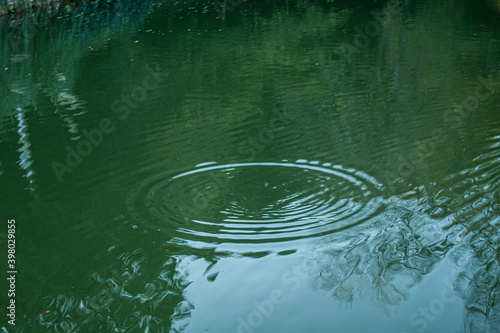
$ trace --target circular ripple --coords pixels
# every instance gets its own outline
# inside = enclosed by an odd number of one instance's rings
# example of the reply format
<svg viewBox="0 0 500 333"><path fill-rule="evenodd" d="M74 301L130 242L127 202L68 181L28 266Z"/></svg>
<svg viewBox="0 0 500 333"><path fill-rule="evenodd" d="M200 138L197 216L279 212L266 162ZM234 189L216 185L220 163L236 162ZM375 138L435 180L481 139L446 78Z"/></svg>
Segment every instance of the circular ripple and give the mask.
<svg viewBox="0 0 500 333"><path fill-rule="evenodd" d="M139 184L128 196L127 205L130 215L141 225L166 234L176 243L185 243L196 246L236 243L276 243L320 236L341 230L363 222L381 213L384 208L380 193L382 186L373 178L362 172L327 163L309 162L301 160L294 163L287 162L269 163L202 164L191 170L176 175L164 174L157 175Z"/></svg>

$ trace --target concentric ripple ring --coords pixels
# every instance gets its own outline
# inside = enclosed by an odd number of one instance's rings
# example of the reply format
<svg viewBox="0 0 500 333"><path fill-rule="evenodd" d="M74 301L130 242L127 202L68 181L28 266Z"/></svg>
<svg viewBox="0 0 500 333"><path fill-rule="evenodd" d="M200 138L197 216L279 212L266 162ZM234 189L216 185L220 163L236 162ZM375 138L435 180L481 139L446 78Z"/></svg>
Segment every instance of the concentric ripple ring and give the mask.
<svg viewBox="0 0 500 333"><path fill-rule="evenodd" d="M287 242L325 235L351 227L381 214L385 207L381 194L383 186L372 177L363 172L328 163L321 164L317 161L299 160L295 162L258 162L223 164L203 163L191 170L175 174L158 174L137 185L129 194L127 201L128 212L135 222L143 227L166 234L172 242L204 247L208 245L252 243L270 243Z"/></svg>

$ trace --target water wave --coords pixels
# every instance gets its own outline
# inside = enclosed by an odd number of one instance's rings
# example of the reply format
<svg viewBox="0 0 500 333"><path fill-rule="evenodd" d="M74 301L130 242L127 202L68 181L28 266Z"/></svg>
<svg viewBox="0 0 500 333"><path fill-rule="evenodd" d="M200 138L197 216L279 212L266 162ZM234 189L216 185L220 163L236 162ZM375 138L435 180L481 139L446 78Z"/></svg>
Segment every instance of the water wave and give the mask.
<svg viewBox="0 0 500 333"><path fill-rule="evenodd" d="M144 227L168 235L173 242L198 247L203 247L221 244L267 244L287 242L330 234L361 223L382 213L385 206L381 193L384 187L377 180L363 172L316 161L299 160L295 162L262 162L225 164L205 163L190 170L174 174L168 172L156 174L137 185L129 194L127 200L127 209L137 227Z"/></svg>

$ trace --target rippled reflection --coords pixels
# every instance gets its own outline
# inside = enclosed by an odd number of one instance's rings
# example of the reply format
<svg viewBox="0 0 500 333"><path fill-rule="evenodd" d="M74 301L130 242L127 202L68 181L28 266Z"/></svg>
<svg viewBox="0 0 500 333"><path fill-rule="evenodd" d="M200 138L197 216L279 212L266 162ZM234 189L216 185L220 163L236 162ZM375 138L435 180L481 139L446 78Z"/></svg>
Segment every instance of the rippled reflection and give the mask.
<svg viewBox="0 0 500 333"><path fill-rule="evenodd" d="M334 298L347 303L372 300L379 311L389 316L395 315L401 304L409 298L411 289L443 259L446 252L454 245L448 241L442 227L451 222L433 219L424 213L425 209L414 202L408 201L394 200L388 206L385 212L366 227L346 231L340 235L329 238L324 245L316 250L320 255L308 265L315 268L310 271L311 286L316 289L327 290Z"/></svg>
<svg viewBox="0 0 500 333"><path fill-rule="evenodd" d="M183 297L183 291L187 284L185 272L179 271L177 265L178 259L170 258L163 262L151 259L144 249L138 248L131 252L122 252L113 247L107 252L102 254L98 259L104 261L109 265L108 269L95 271L76 288L71 288L65 292L53 295L43 295L34 306L34 311L39 313L38 318L27 318L29 324L37 330L61 331L66 332L79 331L134 332L148 330L158 332L181 332L188 322L193 305Z"/></svg>
<svg viewBox="0 0 500 333"><path fill-rule="evenodd" d="M127 201L129 213L138 223L156 231L160 231L174 238L174 242L187 243L194 242L193 247L201 246L205 243L215 245L223 243L225 247L231 243L263 243L266 250L272 251L271 243L305 239L311 237L317 237L346 229L383 213L384 205L381 195L382 185L365 173L352 169L346 169L330 163L310 162L302 160L297 163L281 162L237 163L231 164L202 166L196 169L173 175L161 174L143 182L131 192Z"/></svg>
<svg viewBox="0 0 500 333"><path fill-rule="evenodd" d="M490 138L488 147L484 153L473 160L473 166L460 174L467 180L458 182L452 178L449 182L456 182L450 187L453 197L446 198L459 208L454 221L461 228L463 240L454 250L455 261L460 270L460 274L455 284L457 290L464 299L467 307L467 317L463 319L466 332L493 332L500 327L499 279L500 273L500 260L499 256L500 232L499 228L500 196L500 136L496 135ZM460 188L460 194L456 195Z"/></svg>

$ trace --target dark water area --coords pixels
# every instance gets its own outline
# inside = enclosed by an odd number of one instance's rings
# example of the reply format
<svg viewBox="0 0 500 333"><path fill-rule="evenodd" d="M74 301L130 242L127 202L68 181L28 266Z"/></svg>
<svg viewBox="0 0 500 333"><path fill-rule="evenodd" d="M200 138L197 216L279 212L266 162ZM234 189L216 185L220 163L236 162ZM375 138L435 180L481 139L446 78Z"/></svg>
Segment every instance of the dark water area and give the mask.
<svg viewBox="0 0 500 333"><path fill-rule="evenodd" d="M182 2L129 2L96 11L91 8L65 9L51 15L36 14L2 22L0 29L0 215L2 332L409 332L500 332L500 112L500 3L496 1L374 1L290 2L233 1L225 5ZM7 306L15 301L15 327Z"/></svg>

